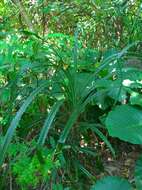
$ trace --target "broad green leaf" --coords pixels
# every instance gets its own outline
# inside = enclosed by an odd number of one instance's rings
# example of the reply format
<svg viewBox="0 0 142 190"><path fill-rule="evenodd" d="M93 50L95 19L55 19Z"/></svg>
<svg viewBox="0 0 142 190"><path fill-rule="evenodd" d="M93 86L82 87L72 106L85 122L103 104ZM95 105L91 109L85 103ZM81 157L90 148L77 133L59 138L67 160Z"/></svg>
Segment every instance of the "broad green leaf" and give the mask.
<svg viewBox="0 0 142 190"><path fill-rule="evenodd" d="M141 83L142 78L142 74L141 70L135 68L131 68L127 67L129 68L124 68L123 71L123 86L131 88L141 88L142 86L142 81Z"/></svg>
<svg viewBox="0 0 142 190"><path fill-rule="evenodd" d="M135 182L137 190L142 190L142 154L136 162L135 171Z"/></svg>
<svg viewBox="0 0 142 190"><path fill-rule="evenodd" d="M132 92L130 97L130 101L132 105L137 105L142 106L142 95L136 92Z"/></svg>
<svg viewBox="0 0 142 190"><path fill-rule="evenodd" d="M107 177L106 177L96 182L97 183L93 186L92 186L91 190L132 190L132 187L128 181L122 178L118 177L113 177L109 176Z"/></svg>
<svg viewBox="0 0 142 190"><path fill-rule="evenodd" d="M127 141L134 144L142 144L142 109L132 106L126 105L122 105L121 106L117 106L114 110L110 111L106 119L106 126L111 137L117 137L122 140Z"/></svg>
<svg viewBox="0 0 142 190"><path fill-rule="evenodd" d="M19 123L20 120L22 116L26 110L27 108L39 92L45 88L46 86L47 88L47 83L45 83L43 84L33 91L30 95L24 102L17 113L16 112L16 116L13 119L8 129L4 138L4 139L0 152L1 150L0 155L1 155L0 158L0 165L2 164L5 157L6 152L11 141L14 134L16 128Z"/></svg>
<svg viewBox="0 0 142 190"><path fill-rule="evenodd" d="M62 104L63 103L62 99L61 101L57 101L53 106L51 109L51 110L47 118L46 119L42 129L40 133L40 134L37 144L39 145L37 146L42 146L45 142L45 140L47 136L49 130L52 124L57 112Z"/></svg>

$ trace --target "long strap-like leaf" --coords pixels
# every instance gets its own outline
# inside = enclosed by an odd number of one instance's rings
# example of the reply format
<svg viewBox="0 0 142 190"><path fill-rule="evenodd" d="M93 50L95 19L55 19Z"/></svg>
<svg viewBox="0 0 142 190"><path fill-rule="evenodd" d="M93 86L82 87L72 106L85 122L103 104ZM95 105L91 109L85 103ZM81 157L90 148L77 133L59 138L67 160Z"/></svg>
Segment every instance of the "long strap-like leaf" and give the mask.
<svg viewBox="0 0 142 190"><path fill-rule="evenodd" d="M32 101L40 91L44 89L47 85L47 83L45 83L43 84L34 90L30 95L24 102L22 106L21 106L19 110L16 114L16 115L13 119L10 125L4 138L3 144L2 144L0 152L0 166L1 166L5 157L6 152L10 143L16 128L19 123L20 120L23 114Z"/></svg>
<svg viewBox="0 0 142 190"><path fill-rule="evenodd" d="M72 113L68 121L67 120L67 124L66 124L64 129L62 133L61 134L60 138L59 139L59 143L65 143L65 142L72 127L75 123L81 112L81 109L75 109Z"/></svg>
<svg viewBox="0 0 142 190"><path fill-rule="evenodd" d="M100 138L100 140L101 138L110 150L112 153L114 157L115 155L115 151L111 144L107 138L97 127L98 126L94 126L96 125L94 124L85 123L81 126L86 127L86 129L90 129L97 134Z"/></svg>
<svg viewBox="0 0 142 190"><path fill-rule="evenodd" d="M54 119L56 115L56 114L58 111L63 102L62 100L58 101L53 105L53 107L51 109L50 113L49 113L47 118L46 119L42 129L40 133L40 134L37 144L39 147L43 145L45 143L45 139L46 139L48 133Z"/></svg>

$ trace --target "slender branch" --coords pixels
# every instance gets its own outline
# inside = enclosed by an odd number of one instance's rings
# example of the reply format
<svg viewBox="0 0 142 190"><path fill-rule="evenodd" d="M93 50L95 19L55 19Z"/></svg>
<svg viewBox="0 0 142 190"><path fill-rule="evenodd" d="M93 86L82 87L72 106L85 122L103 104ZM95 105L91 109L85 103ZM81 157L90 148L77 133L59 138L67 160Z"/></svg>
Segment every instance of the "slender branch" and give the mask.
<svg viewBox="0 0 142 190"><path fill-rule="evenodd" d="M30 19L30 18L27 13L25 8L21 0L14 0L15 4L19 7L20 12L24 19L26 23L26 24L29 28L31 32L34 32L34 28L31 20Z"/></svg>

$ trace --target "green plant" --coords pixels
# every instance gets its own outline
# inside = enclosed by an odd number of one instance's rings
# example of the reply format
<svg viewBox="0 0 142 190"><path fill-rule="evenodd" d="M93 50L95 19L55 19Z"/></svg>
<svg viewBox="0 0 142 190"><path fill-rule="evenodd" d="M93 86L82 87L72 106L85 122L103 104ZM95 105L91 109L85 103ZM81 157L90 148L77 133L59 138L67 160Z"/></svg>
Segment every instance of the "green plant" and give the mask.
<svg viewBox="0 0 142 190"><path fill-rule="evenodd" d="M60 166L59 161L53 161L52 156L52 155L48 154L50 155L44 156L44 164L40 162L37 156L34 156L31 158L27 156L24 157L24 156L15 162L12 166L12 172L16 177L17 184L19 185L21 189L26 189L38 187L41 184L48 183L49 180L50 182L50 178L52 174L52 171L56 169Z"/></svg>
<svg viewBox="0 0 142 190"><path fill-rule="evenodd" d="M108 190L112 189L115 190L119 190L120 188L126 190L130 190L135 189L127 180L119 177L113 176L107 176L109 177L105 177L102 179L97 181L95 185L91 187L91 190ZM142 173L141 175L142 169L142 157L141 155L137 161L136 160L135 173L135 185L137 190L141 190L142 186L141 180L142 178Z"/></svg>
<svg viewBox="0 0 142 190"><path fill-rule="evenodd" d="M39 189L39 187L49 189L87 189L96 181L96 175L103 170L103 164L101 163L102 149L102 143L104 149L111 152L114 158L118 149L113 147L113 141L111 137L117 137L122 140L135 144L141 144L141 83L142 77L141 70L141 28L142 24L141 19L141 1L108 1L104 2L99 0L95 1L80 1L76 0L63 2L57 1L36 0L38 1L16 0L12 1L2 0L0 4L0 94L0 170L2 174L0 178L0 183L3 189L14 188L30 188ZM52 173L45 180L45 175L48 170ZM5 183L8 178L9 183ZM58 161L60 164L58 168Z"/></svg>
<svg viewBox="0 0 142 190"><path fill-rule="evenodd" d="M120 177L114 177L108 176L110 177L104 177L106 178L102 179L96 183L97 184L90 189L93 190L113 190L111 189L115 190L119 190L121 188L123 190L132 190L132 188L130 184L129 184L127 180L119 178Z"/></svg>
<svg viewBox="0 0 142 190"><path fill-rule="evenodd" d="M16 183L19 188L24 190L25 189L40 187L44 186L49 183L52 178L53 173L59 169L60 167L60 163L58 157L55 160L53 150L45 148L41 148L39 152L33 154L33 147L37 144L35 143L37 142L33 141L27 144L18 142L15 144L11 144L8 150L8 154L9 158L13 158L13 160L11 163L11 172L14 177L15 177Z"/></svg>

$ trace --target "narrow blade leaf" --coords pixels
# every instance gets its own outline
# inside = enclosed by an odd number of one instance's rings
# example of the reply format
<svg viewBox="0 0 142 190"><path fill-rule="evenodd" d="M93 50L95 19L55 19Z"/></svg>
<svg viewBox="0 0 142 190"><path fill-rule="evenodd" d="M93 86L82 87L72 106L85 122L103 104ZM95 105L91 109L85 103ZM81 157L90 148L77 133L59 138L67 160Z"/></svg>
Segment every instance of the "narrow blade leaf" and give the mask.
<svg viewBox="0 0 142 190"><path fill-rule="evenodd" d="M16 128L19 123L20 120L22 116L26 110L27 108L39 92L44 89L47 85L47 83L45 83L43 84L34 90L24 102L17 113L16 112L16 116L13 119L8 129L4 138L4 139L0 152L0 166L2 165L5 155L12 138Z"/></svg>
<svg viewBox="0 0 142 190"><path fill-rule="evenodd" d="M47 118L46 119L42 129L40 133L40 134L37 144L39 145L37 146L42 146L45 142L47 135L52 124L57 112L58 112L59 109L63 102L62 100L58 101L53 105L53 106Z"/></svg>

